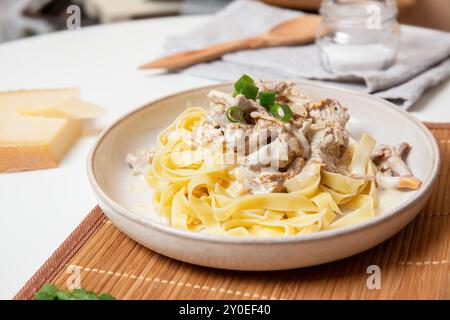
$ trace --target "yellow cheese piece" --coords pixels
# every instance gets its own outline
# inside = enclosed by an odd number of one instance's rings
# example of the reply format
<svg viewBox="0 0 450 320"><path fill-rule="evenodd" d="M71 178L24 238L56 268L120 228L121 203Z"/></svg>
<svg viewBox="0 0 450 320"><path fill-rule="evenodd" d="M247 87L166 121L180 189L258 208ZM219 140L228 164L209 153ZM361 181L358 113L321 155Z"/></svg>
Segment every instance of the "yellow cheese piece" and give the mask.
<svg viewBox="0 0 450 320"><path fill-rule="evenodd" d="M82 101L79 98L73 97L66 100L56 103L58 104L52 105L26 106L18 108L18 112L23 115L41 115L47 117L53 118L74 119L91 119L96 118L102 115L105 111L104 109L96 105Z"/></svg>
<svg viewBox="0 0 450 320"><path fill-rule="evenodd" d="M21 108L38 108L42 106L51 106L73 98L79 98L79 89L57 89L53 90L32 90L5 92L0 93L0 172L8 172L39 169L55 167L68 149L81 134L82 130L82 120L74 119L52 118L41 116L20 115L17 111Z"/></svg>

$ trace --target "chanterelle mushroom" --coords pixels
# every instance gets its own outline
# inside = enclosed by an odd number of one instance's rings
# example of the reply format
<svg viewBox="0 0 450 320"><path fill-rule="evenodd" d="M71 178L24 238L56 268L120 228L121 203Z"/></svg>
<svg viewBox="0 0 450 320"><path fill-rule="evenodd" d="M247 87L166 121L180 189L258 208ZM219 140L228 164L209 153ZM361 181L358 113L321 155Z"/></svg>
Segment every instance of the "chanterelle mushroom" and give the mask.
<svg viewBox="0 0 450 320"><path fill-rule="evenodd" d="M415 190L419 188L421 184L420 180L414 177L404 161L404 159L411 147L408 143L402 143L396 146L379 145L374 151L371 156L372 161L376 164L380 172L377 174L376 179L378 185L382 188L402 188L413 189Z"/></svg>
<svg viewBox="0 0 450 320"><path fill-rule="evenodd" d="M376 176L376 181L378 186L383 189L390 189L394 188L403 189L411 189L416 190L421 186L421 181L413 176L409 177L404 177L392 176L386 175L380 172L378 172Z"/></svg>
<svg viewBox="0 0 450 320"><path fill-rule="evenodd" d="M405 143L402 143L396 146L379 145L373 152L371 158L373 162L381 167L379 168L383 171L392 170L393 176L412 176L411 172L403 160L406 155L411 148L409 144Z"/></svg>

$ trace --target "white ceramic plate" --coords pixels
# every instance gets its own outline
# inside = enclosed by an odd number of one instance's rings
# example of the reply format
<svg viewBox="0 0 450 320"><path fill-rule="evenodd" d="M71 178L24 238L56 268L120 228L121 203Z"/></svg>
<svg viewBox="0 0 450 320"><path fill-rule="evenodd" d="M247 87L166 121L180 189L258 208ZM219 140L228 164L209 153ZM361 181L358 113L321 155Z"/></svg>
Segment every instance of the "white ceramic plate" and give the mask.
<svg viewBox="0 0 450 320"><path fill-rule="evenodd" d="M205 95L212 89L231 91L231 84L216 85L184 92L160 99L127 114L114 123L102 133L88 157L88 175L100 206L113 223L123 232L141 244L164 255L187 262L210 267L240 270L274 270L295 268L321 264L350 256L373 247L395 234L415 217L430 196L430 189L437 176L439 165L439 151L433 136L426 127L410 115L392 104L372 96L298 81L301 92L314 100L326 97L337 99L349 108L351 119L348 126L351 136L359 138L364 131L375 137L378 143L392 143L409 142L412 146L407 162L414 174L424 182L418 191L410 191L400 204L390 207L383 213L368 221L341 229L319 232L315 234L272 238L242 238L210 235L184 231L159 223L152 206L152 192L141 177L133 176L125 161L126 154L141 148L152 149L161 130L167 126L188 106L210 107Z"/></svg>

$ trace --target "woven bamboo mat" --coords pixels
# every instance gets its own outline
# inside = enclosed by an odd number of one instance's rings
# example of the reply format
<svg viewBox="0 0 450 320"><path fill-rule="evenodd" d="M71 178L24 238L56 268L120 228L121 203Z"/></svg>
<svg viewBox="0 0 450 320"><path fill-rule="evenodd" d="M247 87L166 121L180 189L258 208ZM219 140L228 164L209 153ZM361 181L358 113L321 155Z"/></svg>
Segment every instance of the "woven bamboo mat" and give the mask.
<svg viewBox="0 0 450 320"><path fill-rule="evenodd" d="M449 172L450 148L450 125L428 124L439 143L442 157L441 173L430 200L421 213L404 230L380 245L368 251L346 259L324 265L296 270L269 272L245 272L218 270L191 265L164 257L141 246L121 233L103 214L99 208L95 208L80 225L29 281L14 299L30 299L38 288L44 283L54 283L65 289L67 281L76 271L81 277L81 287L98 292L108 292L120 299L450 299L450 176ZM381 270L381 289L367 289L366 282L369 276L366 268L371 265L378 265Z"/></svg>

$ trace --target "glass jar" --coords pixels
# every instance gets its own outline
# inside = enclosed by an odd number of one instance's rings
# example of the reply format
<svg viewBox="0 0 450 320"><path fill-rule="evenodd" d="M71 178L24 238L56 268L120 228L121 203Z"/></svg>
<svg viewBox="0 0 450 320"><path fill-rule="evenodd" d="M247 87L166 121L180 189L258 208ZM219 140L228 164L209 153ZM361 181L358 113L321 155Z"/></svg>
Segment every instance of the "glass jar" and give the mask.
<svg viewBox="0 0 450 320"><path fill-rule="evenodd" d="M323 0L320 10L322 22L317 31L316 42L319 49L322 63L325 69L333 73L363 70L378 70L387 68L394 62L400 38L400 28L396 19L398 12L396 0Z"/></svg>

